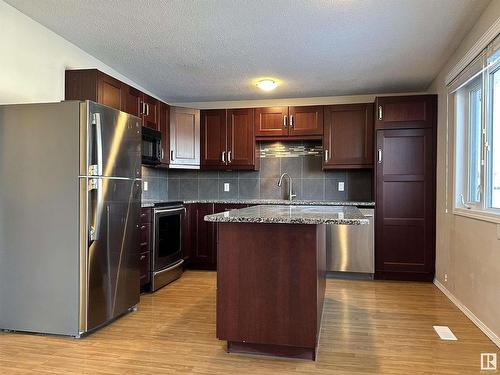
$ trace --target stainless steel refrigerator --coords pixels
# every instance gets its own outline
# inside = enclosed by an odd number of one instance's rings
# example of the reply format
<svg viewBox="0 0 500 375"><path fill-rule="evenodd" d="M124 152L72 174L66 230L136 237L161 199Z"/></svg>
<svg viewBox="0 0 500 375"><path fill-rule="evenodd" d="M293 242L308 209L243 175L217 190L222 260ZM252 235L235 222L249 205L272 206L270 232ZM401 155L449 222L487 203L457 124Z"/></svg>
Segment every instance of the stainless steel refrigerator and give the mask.
<svg viewBox="0 0 500 375"><path fill-rule="evenodd" d="M139 232L138 225L141 189L141 124L139 118L92 102L69 101L57 103L12 105L0 106L0 329L79 336L112 320L135 306L139 300L139 273L138 264Z"/></svg>

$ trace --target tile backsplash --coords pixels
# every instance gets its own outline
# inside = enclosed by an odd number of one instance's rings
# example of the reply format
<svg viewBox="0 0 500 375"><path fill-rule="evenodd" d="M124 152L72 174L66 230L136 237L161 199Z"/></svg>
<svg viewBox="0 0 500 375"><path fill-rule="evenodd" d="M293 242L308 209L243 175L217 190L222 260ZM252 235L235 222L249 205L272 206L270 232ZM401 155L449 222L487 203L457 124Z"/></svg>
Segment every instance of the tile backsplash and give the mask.
<svg viewBox="0 0 500 375"><path fill-rule="evenodd" d="M276 142L271 143L267 142L260 145L261 166L259 171L215 171L159 169L143 167L143 180L148 182L148 190L143 192L143 200L236 199L254 199L258 198L269 199L287 198L288 190L288 179L283 184L281 188L277 184L280 175L286 171L293 179L293 192L298 195L295 199L372 201L372 170L344 170L322 171L322 151L321 144L317 142L288 142L284 143ZM339 182L344 182L344 192L338 189ZM229 184L229 191L224 191L224 184Z"/></svg>

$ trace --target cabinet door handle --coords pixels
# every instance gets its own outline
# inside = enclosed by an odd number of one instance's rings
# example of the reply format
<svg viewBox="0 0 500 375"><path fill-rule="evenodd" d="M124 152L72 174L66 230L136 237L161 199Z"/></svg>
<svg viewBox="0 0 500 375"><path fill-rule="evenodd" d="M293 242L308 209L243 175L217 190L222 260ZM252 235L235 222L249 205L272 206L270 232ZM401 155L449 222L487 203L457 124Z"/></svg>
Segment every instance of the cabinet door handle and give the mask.
<svg viewBox="0 0 500 375"><path fill-rule="evenodd" d="M293 119L294 119L293 115L290 115L290 128L293 128L294 126Z"/></svg>
<svg viewBox="0 0 500 375"><path fill-rule="evenodd" d="M141 101L140 100L139 107L139 115L143 115L144 111L144 103Z"/></svg>
<svg viewBox="0 0 500 375"><path fill-rule="evenodd" d="M325 151L325 162L327 162L329 158L329 154L328 156L329 153L327 148Z"/></svg>
<svg viewBox="0 0 500 375"><path fill-rule="evenodd" d="M383 109L381 105L379 105L378 108L378 119L381 120L383 119Z"/></svg>
<svg viewBox="0 0 500 375"><path fill-rule="evenodd" d="M141 255L140 258L140 260L143 260L147 257L145 255Z"/></svg>
<svg viewBox="0 0 500 375"><path fill-rule="evenodd" d="M163 146L159 146L161 147L161 160L165 159L164 158L164 151Z"/></svg>
<svg viewBox="0 0 500 375"><path fill-rule="evenodd" d="M222 163L226 163L225 159L225 155L226 151L222 151L222 156L221 157Z"/></svg>
<svg viewBox="0 0 500 375"><path fill-rule="evenodd" d="M174 159L174 150L172 150L170 151L171 161L175 160Z"/></svg>
<svg viewBox="0 0 500 375"><path fill-rule="evenodd" d="M284 115L283 120L283 124L284 128L287 128L287 115Z"/></svg>
<svg viewBox="0 0 500 375"><path fill-rule="evenodd" d="M146 229L146 227L147 226L143 225L139 228L142 230Z"/></svg>
<svg viewBox="0 0 500 375"><path fill-rule="evenodd" d="M150 109L149 104L146 104L146 115L149 116L150 114Z"/></svg>
<svg viewBox="0 0 500 375"><path fill-rule="evenodd" d="M378 148L377 153L377 160L378 164L381 164L383 159L383 153L381 148Z"/></svg>
<svg viewBox="0 0 500 375"><path fill-rule="evenodd" d="M228 163L231 163L231 151L228 151Z"/></svg>

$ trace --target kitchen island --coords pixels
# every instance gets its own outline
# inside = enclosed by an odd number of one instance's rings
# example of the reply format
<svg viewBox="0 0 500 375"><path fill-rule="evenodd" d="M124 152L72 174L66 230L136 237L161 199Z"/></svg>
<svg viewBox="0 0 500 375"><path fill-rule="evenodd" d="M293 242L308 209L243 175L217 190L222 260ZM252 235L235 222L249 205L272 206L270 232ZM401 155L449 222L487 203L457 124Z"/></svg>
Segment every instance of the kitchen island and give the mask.
<svg viewBox="0 0 500 375"><path fill-rule="evenodd" d="M205 216L205 221L218 222L217 297L217 338L227 341L227 352L261 354L312 359L316 358L325 289L326 247L326 225L344 224L351 225L368 224L367 220L357 208L352 206L298 206L262 205Z"/></svg>

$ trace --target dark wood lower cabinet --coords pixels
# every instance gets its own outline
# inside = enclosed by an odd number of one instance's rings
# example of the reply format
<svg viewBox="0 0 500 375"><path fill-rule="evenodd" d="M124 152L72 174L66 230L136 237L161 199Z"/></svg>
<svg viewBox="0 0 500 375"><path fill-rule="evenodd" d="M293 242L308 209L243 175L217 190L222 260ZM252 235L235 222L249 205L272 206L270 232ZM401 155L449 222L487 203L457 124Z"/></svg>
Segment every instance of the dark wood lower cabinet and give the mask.
<svg viewBox="0 0 500 375"><path fill-rule="evenodd" d="M141 290L146 290L151 281L150 277L151 265L151 226L152 208L141 208L140 215L140 237L139 260L140 282Z"/></svg>
<svg viewBox="0 0 500 375"><path fill-rule="evenodd" d="M215 213L223 212L233 209L248 207L246 204L224 204L202 203L186 204L186 213L183 220L182 239L182 245L183 257L188 268L193 269L216 270L217 266L217 224L204 221L204 216Z"/></svg>
<svg viewBox="0 0 500 375"><path fill-rule="evenodd" d="M204 216L214 213L214 204L191 204L189 208L189 234L190 238L189 261L189 267L195 269L216 270L215 227L213 223L204 221Z"/></svg>
<svg viewBox="0 0 500 375"><path fill-rule="evenodd" d="M319 335L325 290L326 241L326 225L237 223L219 223L219 230L217 284L217 339L228 341L228 352L235 352L315 359Z"/></svg>
<svg viewBox="0 0 500 375"><path fill-rule="evenodd" d="M435 168L436 157L435 144L435 128L413 129L378 130L376 136L376 146L378 154L376 165L376 254L376 278L406 280L432 281L435 273Z"/></svg>

